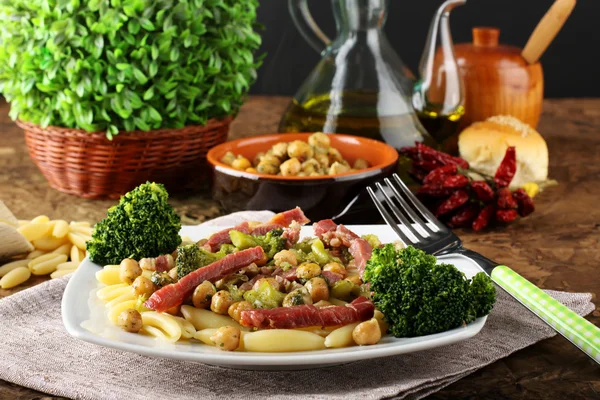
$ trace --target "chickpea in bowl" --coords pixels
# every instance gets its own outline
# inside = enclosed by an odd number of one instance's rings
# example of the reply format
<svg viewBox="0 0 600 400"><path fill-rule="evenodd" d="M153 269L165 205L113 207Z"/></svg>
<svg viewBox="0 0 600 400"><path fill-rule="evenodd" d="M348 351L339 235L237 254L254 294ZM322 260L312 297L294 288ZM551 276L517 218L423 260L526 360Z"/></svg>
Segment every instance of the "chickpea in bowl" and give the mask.
<svg viewBox="0 0 600 400"><path fill-rule="evenodd" d="M300 206L311 221L343 215L352 223L366 223L379 220L379 215L365 190L366 186L391 175L397 170L398 152L392 147L382 142L367 138L341 134L305 133L287 133L254 136L225 142L212 148L207 155L207 160L213 166L212 187L213 198L219 202L224 211L231 212L246 210L270 210L277 212Z"/></svg>
<svg viewBox="0 0 600 400"><path fill-rule="evenodd" d="M343 157L339 150L331 145L331 140L327 134L318 132L309 136L306 142L298 139L291 142L278 142L265 152L260 152L255 155L252 162L241 154L236 155L230 151L221 158L221 162L241 171L271 175L290 176L317 176L336 175L365 169L369 167L369 163L364 158L357 158L352 165Z"/></svg>

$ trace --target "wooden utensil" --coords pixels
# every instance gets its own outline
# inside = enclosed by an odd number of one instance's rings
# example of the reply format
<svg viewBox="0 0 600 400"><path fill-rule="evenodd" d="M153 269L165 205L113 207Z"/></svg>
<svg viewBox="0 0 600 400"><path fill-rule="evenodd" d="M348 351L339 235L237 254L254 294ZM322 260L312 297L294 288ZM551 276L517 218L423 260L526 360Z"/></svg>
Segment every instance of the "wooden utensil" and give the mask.
<svg viewBox="0 0 600 400"><path fill-rule="evenodd" d="M552 6L540 21L534 30L521 54L524 59L530 64L536 63L563 26L576 4L576 0L556 0Z"/></svg>

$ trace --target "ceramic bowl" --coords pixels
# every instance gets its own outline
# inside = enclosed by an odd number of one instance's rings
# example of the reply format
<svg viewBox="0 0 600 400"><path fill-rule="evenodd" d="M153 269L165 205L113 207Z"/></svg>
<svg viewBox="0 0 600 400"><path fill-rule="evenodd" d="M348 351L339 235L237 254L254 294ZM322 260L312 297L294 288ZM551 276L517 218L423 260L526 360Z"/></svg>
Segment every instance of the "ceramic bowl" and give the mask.
<svg viewBox="0 0 600 400"><path fill-rule="evenodd" d="M394 148L382 142L360 137L338 134L329 135L332 147L338 149L344 158L351 164L358 158L366 159L371 167L367 169L336 175L306 177L269 175L237 170L220 161L227 152L242 155L251 161L258 152L265 152L278 142L291 142L295 140L301 140L306 142L311 133L289 133L264 135L234 140L216 146L207 153L207 160L213 167L213 196L227 212L246 210L270 210L278 212L300 206L312 221L338 216L337 222L368 223L377 215L366 194L365 187L390 175L397 170L398 154Z"/></svg>

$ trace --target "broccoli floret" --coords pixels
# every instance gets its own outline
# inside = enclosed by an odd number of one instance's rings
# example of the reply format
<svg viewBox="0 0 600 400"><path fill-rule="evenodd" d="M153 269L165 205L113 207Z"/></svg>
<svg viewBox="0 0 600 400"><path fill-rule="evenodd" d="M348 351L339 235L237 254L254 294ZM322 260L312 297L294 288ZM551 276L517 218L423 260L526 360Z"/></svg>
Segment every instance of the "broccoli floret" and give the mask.
<svg viewBox="0 0 600 400"><path fill-rule="evenodd" d="M286 239L282 237L283 229L274 229L263 235L250 235L234 230L230 231L229 235L233 244L237 249L242 250L258 246L261 246L269 260L273 258L275 254L284 249L287 241Z"/></svg>
<svg viewBox="0 0 600 400"><path fill-rule="evenodd" d="M156 286L161 287L174 283L175 283L175 280L166 272L160 272L154 271L151 276L151 282L155 284Z"/></svg>
<svg viewBox="0 0 600 400"><path fill-rule="evenodd" d="M252 290L246 291L243 295L244 300L248 301L252 304L254 308L262 308L269 309L273 308L280 307L286 295L283 293L277 290L267 282L263 282L256 290Z"/></svg>
<svg viewBox="0 0 600 400"><path fill-rule="evenodd" d="M481 317L488 314L491 311L496 300L496 293L494 284L490 277L486 274L482 272L479 272L472 278L470 288L471 303L473 307L473 314L475 318Z"/></svg>
<svg viewBox="0 0 600 400"><path fill-rule="evenodd" d="M176 258L177 276L180 279L191 272L210 264L224 257L227 254L221 249L218 253L213 253L201 248L197 244L181 245L177 249L177 260Z"/></svg>
<svg viewBox="0 0 600 400"><path fill-rule="evenodd" d="M170 254L181 242L179 231L181 227L180 218L168 203L168 194L163 185L149 182L139 186L121 197L119 204L108 209L107 216L94 227L92 238L86 245L91 261L101 265L118 264L125 258L132 258L138 260L145 257L156 257L162 254Z"/></svg>
<svg viewBox="0 0 600 400"><path fill-rule="evenodd" d="M378 309L382 311L390 325L389 330L395 337L411 337L437 333L458 327L473 320L473 315L482 316L489 312L495 299L490 291L494 289L490 279L484 274L475 277L473 285L455 266L448 264L436 264L436 258L410 246L397 251L393 244L387 244L382 248L373 250L373 254L366 267L363 280L370 283L370 288L373 292L373 300ZM490 281L489 286L486 279Z"/></svg>

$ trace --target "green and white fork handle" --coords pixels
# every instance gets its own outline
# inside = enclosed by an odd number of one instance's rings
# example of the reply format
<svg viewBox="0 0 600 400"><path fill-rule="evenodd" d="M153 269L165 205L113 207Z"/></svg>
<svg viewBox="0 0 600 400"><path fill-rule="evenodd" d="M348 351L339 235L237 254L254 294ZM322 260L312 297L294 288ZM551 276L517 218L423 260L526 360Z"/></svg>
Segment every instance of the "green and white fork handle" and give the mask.
<svg viewBox="0 0 600 400"><path fill-rule="evenodd" d="M595 361L600 364L600 328L596 326L577 314L561 303L553 298L511 269L505 266L496 266L491 273L492 280L545 322Z"/></svg>

